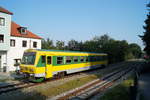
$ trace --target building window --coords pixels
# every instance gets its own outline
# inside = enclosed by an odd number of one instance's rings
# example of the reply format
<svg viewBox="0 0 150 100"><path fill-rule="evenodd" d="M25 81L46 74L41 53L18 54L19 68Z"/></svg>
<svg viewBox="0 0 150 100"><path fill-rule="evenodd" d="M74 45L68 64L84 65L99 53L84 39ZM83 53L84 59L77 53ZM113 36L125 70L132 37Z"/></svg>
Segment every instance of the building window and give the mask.
<svg viewBox="0 0 150 100"><path fill-rule="evenodd" d="M4 35L0 35L0 43L3 43L4 41Z"/></svg>
<svg viewBox="0 0 150 100"><path fill-rule="evenodd" d="M37 42L33 42L33 47L36 48L37 46Z"/></svg>
<svg viewBox="0 0 150 100"><path fill-rule="evenodd" d="M27 47L27 41L22 41L22 47Z"/></svg>
<svg viewBox="0 0 150 100"><path fill-rule="evenodd" d="M27 28L25 27L20 27L20 33L23 34L27 34Z"/></svg>
<svg viewBox="0 0 150 100"><path fill-rule="evenodd" d="M15 47L15 40L11 39L10 42L10 46Z"/></svg>
<svg viewBox="0 0 150 100"><path fill-rule="evenodd" d="M14 66L19 66L20 62L21 64L21 59L14 59Z"/></svg>
<svg viewBox="0 0 150 100"><path fill-rule="evenodd" d="M5 25L5 18L0 17L0 25L3 26Z"/></svg>

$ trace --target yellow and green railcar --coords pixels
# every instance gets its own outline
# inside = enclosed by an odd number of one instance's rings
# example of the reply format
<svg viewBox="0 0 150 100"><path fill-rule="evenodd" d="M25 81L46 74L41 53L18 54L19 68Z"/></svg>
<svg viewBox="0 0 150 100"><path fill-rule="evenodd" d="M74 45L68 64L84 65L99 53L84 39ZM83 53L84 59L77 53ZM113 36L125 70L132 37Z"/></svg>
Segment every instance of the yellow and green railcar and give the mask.
<svg viewBox="0 0 150 100"><path fill-rule="evenodd" d="M23 56L22 61L20 65L20 71L27 75L32 76L36 78L50 78L56 76L73 73L83 71L92 69L97 68L102 66L106 66L108 62L107 58L107 54L103 53L96 53L78 52L69 51L51 50L36 50L30 49L25 51Z"/></svg>

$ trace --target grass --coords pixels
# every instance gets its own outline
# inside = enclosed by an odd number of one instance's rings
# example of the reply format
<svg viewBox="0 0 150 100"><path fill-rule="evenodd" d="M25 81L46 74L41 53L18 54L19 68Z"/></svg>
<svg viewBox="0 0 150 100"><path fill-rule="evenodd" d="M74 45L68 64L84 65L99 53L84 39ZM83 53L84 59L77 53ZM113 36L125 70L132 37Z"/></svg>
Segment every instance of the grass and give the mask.
<svg viewBox="0 0 150 100"><path fill-rule="evenodd" d="M45 88L41 88L35 92L39 92L43 95L47 97L55 96L64 92L65 91L67 91L73 89L77 87L79 87L85 84L86 83L87 83L98 78L98 76L94 75L89 75L91 76L87 76L85 77L79 78L72 80L69 81L61 85L51 88L52 87L46 89L48 90L43 89Z"/></svg>
<svg viewBox="0 0 150 100"><path fill-rule="evenodd" d="M102 73L91 74L90 76L90 74L87 76L79 78L74 79L64 83L64 84L59 85L54 87L50 87L45 89L44 87L41 87L36 90L36 92L41 94L42 95L47 96L45 97L50 97L55 96L59 94L64 93L66 91L68 91L81 86L96 79L100 79L98 78L102 77L102 75L112 72L116 70L116 68L111 68L113 69L106 70Z"/></svg>
<svg viewBox="0 0 150 100"><path fill-rule="evenodd" d="M23 93L26 94L22 100L46 100L44 99L49 98L65 92L66 91L72 90L73 89L77 87L79 87L85 84L86 83L87 83L98 78L98 76L94 75L91 75L87 76L81 78L77 78L69 81L63 84L53 87L42 87L42 86L37 88L37 89L29 93Z"/></svg>
<svg viewBox="0 0 150 100"><path fill-rule="evenodd" d="M34 93L32 94L35 94L29 97L27 95L27 99L25 99L25 100L29 99L28 100L38 99L40 96L46 98L44 97L48 98L58 95L65 92L81 86L96 79L98 79L104 75L108 73L112 72L120 68L110 68L106 70L105 68L102 72L99 73L91 74L90 74L87 76L82 77L80 78L76 78L72 80L66 82L60 85L54 86L44 86L46 87L40 86L34 90Z"/></svg>
<svg viewBox="0 0 150 100"><path fill-rule="evenodd" d="M130 90L129 90L132 83L133 85L134 80L133 82L133 78L130 78L128 79L124 81L122 81L124 82L116 86L110 90L101 97L100 96L100 100L130 100Z"/></svg>
<svg viewBox="0 0 150 100"><path fill-rule="evenodd" d="M17 98L21 98L23 100L46 100L44 99L49 98L60 94L73 89L81 86L96 79L98 79L104 75L106 75L106 74L114 71L123 67L127 67L124 64L120 66L123 66L121 67L109 67L106 69L100 70L100 72L98 73L92 73L85 76L80 77L76 78L66 81L58 81L60 82L64 82L62 83L57 85L56 83L56 85L52 85L52 83L45 84L27 89L25 89L19 92L19 95L15 94L13 94L13 97L17 97L16 99L16 100L20 100L18 99Z"/></svg>
<svg viewBox="0 0 150 100"><path fill-rule="evenodd" d="M65 92L66 91L68 91L81 86L96 79L100 79L98 78L102 77L102 75L109 73L117 69L115 68L110 69L112 70L108 69L110 70L106 70L102 73L91 74L90 76L90 74L87 76L79 78L74 79L64 83L64 84L59 85L54 87L48 86L50 87L38 87L35 91L34 93L38 93L34 95L33 95L28 98L30 100L35 99L37 98L38 100L39 96L40 96L48 98L58 95Z"/></svg>
<svg viewBox="0 0 150 100"><path fill-rule="evenodd" d="M0 79L0 82L6 82L10 80L11 79Z"/></svg>

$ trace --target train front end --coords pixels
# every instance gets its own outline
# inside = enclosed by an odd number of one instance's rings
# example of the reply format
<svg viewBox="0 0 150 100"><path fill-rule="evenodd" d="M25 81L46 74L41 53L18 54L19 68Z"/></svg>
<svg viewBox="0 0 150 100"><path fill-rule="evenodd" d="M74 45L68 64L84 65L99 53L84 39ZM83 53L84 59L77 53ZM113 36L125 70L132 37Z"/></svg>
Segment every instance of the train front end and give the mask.
<svg viewBox="0 0 150 100"><path fill-rule="evenodd" d="M44 78L42 77L43 78L35 76L37 75L36 62L36 56L37 54L35 50L28 50L24 52L22 60L20 66L20 71L24 76L29 78L31 80L36 82L40 82L43 81Z"/></svg>
<svg viewBox="0 0 150 100"><path fill-rule="evenodd" d="M29 76L33 76L35 72L36 68L35 69L35 64L36 52L25 51L23 55L23 56L20 66L20 73L21 71L24 75Z"/></svg>

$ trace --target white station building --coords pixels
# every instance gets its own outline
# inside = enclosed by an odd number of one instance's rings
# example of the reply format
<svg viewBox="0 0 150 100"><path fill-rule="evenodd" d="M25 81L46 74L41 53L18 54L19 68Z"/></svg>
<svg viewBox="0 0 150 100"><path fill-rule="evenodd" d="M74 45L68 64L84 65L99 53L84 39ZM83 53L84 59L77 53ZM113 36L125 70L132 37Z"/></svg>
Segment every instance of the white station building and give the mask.
<svg viewBox="0 0 150 100"><path fill-rule="evenodd" d="M0 72L4 72L15 71L16 69L16 65L20 62L22 57L25 50L30 49L41 49L41 40L42 38L31 32L25 27L23 27L17 24L11 20L11 15L12 17L13 13L1 7L0 8Z"/></svg>

